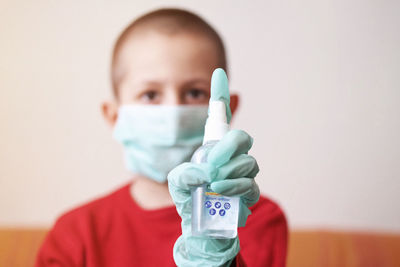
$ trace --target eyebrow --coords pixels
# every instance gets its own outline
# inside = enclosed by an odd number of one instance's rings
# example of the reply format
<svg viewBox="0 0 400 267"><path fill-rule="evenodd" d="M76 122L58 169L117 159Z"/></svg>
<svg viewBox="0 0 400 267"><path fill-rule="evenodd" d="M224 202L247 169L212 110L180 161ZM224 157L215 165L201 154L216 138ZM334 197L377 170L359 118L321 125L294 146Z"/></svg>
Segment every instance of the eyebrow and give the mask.
<svg viewBox="0 0 400 267"><path fill-rule="evenodd" d="M144 86L158 86L162 84L162 82L151 80L146 80L148 81L144 81L137 84L137 85Z"/></svg>
<svg viewBox="0 0 400 267"><path fill-rule="evenodd" d="M200 78L195 78L195 79L184 81L183 81L182 85L185 86L196 84L208 85L211 83L208 80ZM163 82L162 81L152 80L146 80L137 84L135 87L138 86L143 86L141 87L148 86L159 86L163 84Z"/></svg>
<svg viewBox="0 0 400 267"><path fill-rule="evenodd" d="M205 79L201 79L197 78L197 79L190 80L183 83L183 85L188 86L186 85L198 84L202 84L206 85L210 84L210 81L209 81Z"/></svg>

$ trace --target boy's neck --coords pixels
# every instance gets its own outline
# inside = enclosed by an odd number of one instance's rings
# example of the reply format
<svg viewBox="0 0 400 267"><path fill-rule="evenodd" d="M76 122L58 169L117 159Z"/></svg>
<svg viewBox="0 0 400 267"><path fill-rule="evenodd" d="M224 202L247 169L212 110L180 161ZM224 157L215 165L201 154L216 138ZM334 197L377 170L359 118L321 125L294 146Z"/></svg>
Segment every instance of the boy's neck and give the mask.
<svg viewBox="0 0 400 267"><path fill-rule="evenodd" d="M163 183L160 183L148 178L138 175L134 177L134 181L130 188L130 192L132 197L137 204L144 209L151 210L158 209L174 205L172 199L169 193L168 186L167 182Z"/></svg>

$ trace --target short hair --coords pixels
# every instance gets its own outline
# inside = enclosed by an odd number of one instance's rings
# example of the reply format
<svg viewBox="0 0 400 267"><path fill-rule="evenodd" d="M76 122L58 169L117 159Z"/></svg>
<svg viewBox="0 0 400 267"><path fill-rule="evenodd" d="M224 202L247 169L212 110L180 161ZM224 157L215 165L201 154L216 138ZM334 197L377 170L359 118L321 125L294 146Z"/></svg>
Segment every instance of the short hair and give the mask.
<svg viewBox="0 0 400 267"><path fill-rule="evenodd" d="M173 8L163 8L145 14L135 20L126 27L118 37L113 49L111 67L111 79L114 96L118 98L118 87L120 79L117 74L118 56L122 48L126 43L129 38L137 29L154 30L169 35L180 33L196 33L201 34L212 40L215 44L218 56L218 65L226 70L227 62L225 50L223 42L219 35L209 24L196 14L185 10Z"/></svg>

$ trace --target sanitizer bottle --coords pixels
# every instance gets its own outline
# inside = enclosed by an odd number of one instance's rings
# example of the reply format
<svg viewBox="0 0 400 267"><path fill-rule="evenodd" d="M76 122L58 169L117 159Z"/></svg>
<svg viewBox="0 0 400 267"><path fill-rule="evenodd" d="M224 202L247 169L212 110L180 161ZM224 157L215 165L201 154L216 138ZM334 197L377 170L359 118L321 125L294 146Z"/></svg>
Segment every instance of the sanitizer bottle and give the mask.
<svg viewBox="0 0 400 267"><path fill-rule="evenodd" d="M212 191L209 184L204 184L191 190L192 204L192 235L197 236L207 236L215 238L233 238L237 236L239 205L240 198L224 196ZM195 151L190 162L197 163L203 163L207 162L208 153L229 130L229 125L227 121L225 102L220 101L210 101L209 110L209 115L205 127L205 131L203 145Z"/></svg>

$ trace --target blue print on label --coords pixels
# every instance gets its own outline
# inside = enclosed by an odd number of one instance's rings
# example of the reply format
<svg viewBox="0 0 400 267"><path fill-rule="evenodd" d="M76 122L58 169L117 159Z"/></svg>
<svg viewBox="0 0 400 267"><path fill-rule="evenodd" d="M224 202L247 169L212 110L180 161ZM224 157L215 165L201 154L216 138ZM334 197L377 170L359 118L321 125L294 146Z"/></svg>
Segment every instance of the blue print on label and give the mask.
<svg viewBox="0 0 400 267"><path fill-rule="evenodd" d="M205 203L205 207L208 208L210 208L212 205L210 201L206 201Z"/></svg>
<svg viewBox="0 0 400 267"><path fill-rule="evenodd" d="M220 216L224 216L225 214L226 213L224 209L221 209L219 212Z"/></svg>
<svg viewBox="0 0 400 267"><path fill-rule="evenodd" d="M215 215L216 214L216 210L212 208L212 209L209 210L209 214L211 215Z"/></svg>
<svg viewBox="0 0 400 267"><path fill-rule="evenodd" d="M225 209L230 209L231 205L229 203L225 203L224 206Z"/></svg>
<svg viewBox="0 0 400 267"><path fill-rule="evenodd" d="M221 203L220 202L216 202L215 205L215 206L218 210L221 206Z"/></svg>

